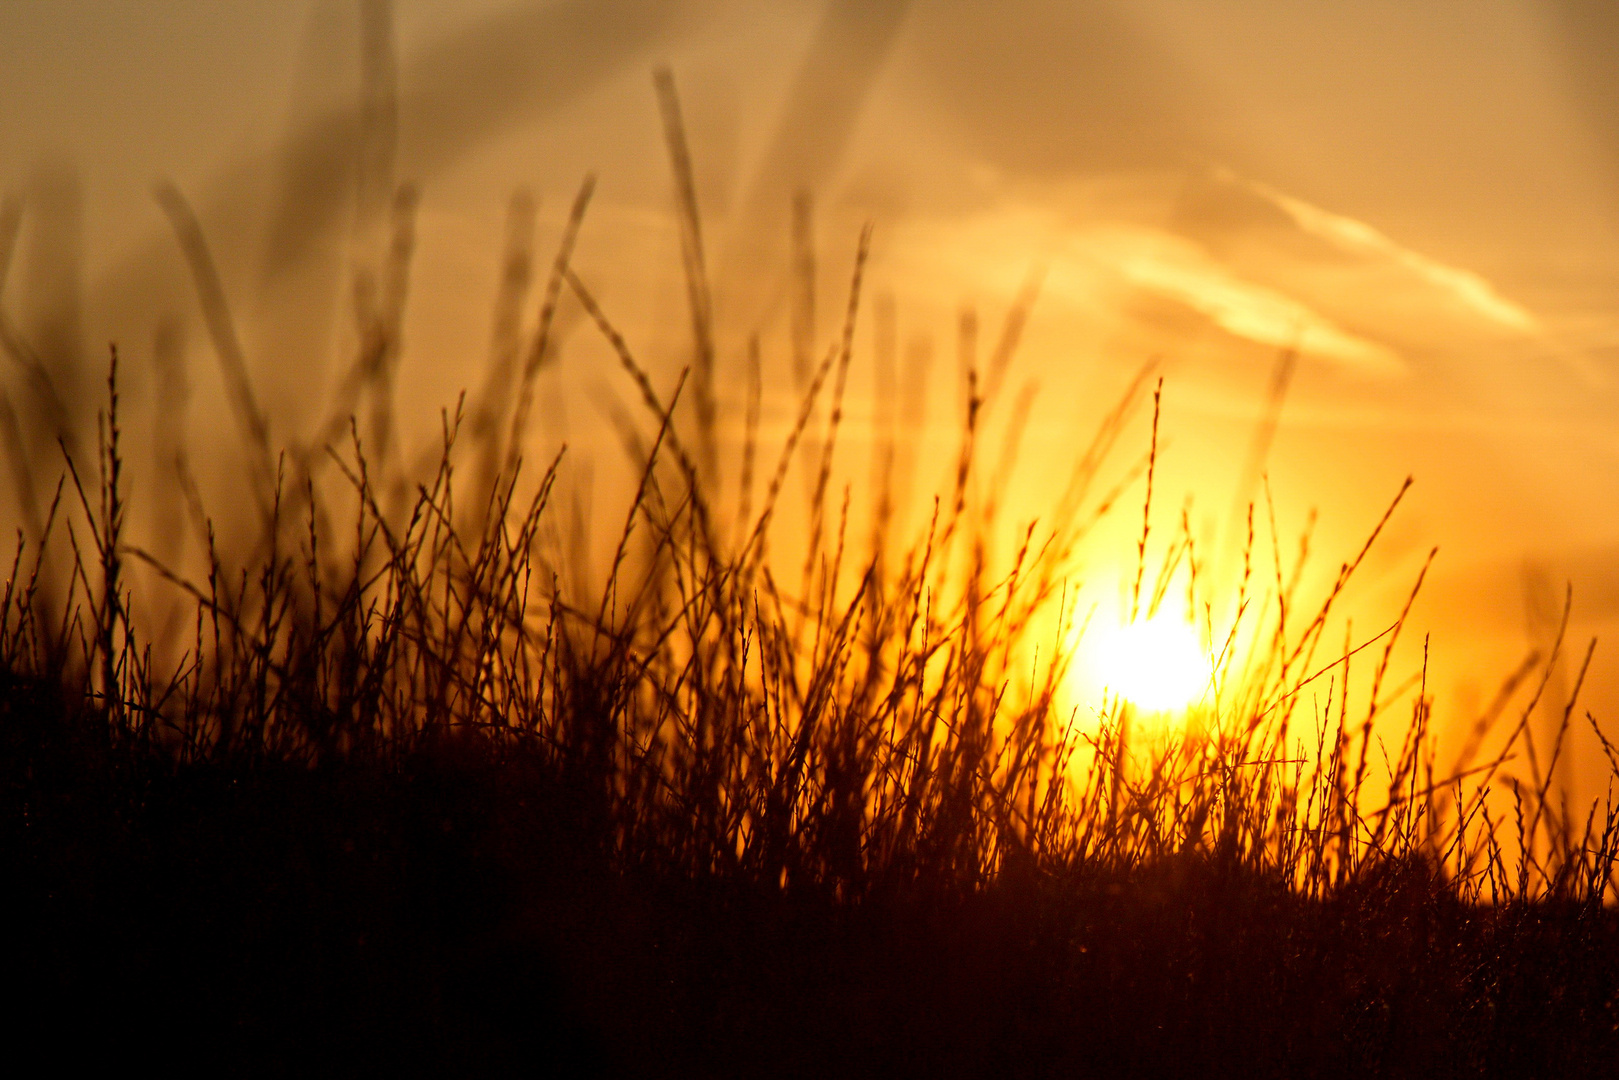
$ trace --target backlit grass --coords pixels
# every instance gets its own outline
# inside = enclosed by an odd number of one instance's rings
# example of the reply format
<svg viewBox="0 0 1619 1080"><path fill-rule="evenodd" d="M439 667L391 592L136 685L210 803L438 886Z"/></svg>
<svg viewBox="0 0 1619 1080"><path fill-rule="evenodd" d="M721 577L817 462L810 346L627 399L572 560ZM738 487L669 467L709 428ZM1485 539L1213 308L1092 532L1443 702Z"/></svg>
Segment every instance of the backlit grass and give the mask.
<svg viewBox="0 0 1619 1080"><path fill-rule="evenodd" d="M1506 781L1552 664L1525 673L1454 763L1438 763L1425 684L1396 697L1390 663L1406 619L1361 640L1325 640L1363 548L1318 599L1248 534L1241 576L1222 595L1185 528L1152 556L1159 393L1146 369L1077 452L1064 497L1007 546L985 491L983 432L1001 377L968 367L958 457L918 528L904 533L879 468L867 535L835 468L847 375L857 358L866 241L852 269L841 330L807 369L802 404L782 445L759 438L757 352L748 371L753 403L728 442L715 400L716 358L692 199L682 200L696 359L667 390L644 369L569 259L590 198L586 185L541 294L537 331L503 368L506 385L446 413L435 463L421 469L395 446L388 389L399 311L362 310L364 348L330 422L308 448L272 451L230 335L203 237L176 192L164 195L208 305L252 465L241 550L224 550L199 516L200 573L165 564L128 528L115 362L92 461L74 460L16 557L0 602L0 786L13 974L39 1020L69 1014L124 1053L161 1048L238 1067L542 1072L562 1065L604 1075L1185 1075L1601 1075L1619 1049L1619 949L1611 910L1619 820L1610 804L1564 813L1549 779L1579 708L1569 699L1556 745L1530 752L1533 782ZM625 442L639 476L619 533L583 573L557 495L561 462L524 460L536 372L561 303L577 303L614 350L644 409ZM1171 697L1153 697L1185 670L1107 671L1142 654L1083 653L1101 634L1076 596L1095 520L1143 508L1128 623L1191 629L1155 649L1197 652L1205 666ZM1111 693L1090 712L1075 701L1076 667L1099 657ZM1142 464L1103 491L1102 463L1121 454ZM160 631L151 613L179 600L184 631ZM1153 433L1134 446L1130 417L1150 410Z"/></svg>

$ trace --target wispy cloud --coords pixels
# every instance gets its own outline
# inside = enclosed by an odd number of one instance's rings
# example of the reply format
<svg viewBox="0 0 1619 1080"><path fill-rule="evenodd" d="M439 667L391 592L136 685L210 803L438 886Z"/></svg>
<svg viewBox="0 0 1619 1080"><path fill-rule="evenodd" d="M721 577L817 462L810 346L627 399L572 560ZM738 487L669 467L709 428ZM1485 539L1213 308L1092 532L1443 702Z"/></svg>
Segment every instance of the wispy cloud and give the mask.
<svg viewBox="0 0 1619 1080"><path fill-rule="evenodd" d="M1283 210L1300 229L1347 252L1387 260L1403 268L1479 316L1506 329L1529 334L1541 332L1540 323L1531 312L1502 295L1486 278L1475 272L1443 263L1402 245L1366 222L1312 205L1260 183L1229 177Z"/></svg>
<svg viewBox="0 0 1619 1080"><path fill-rule="evenodd" d="M1278 349L1291 348L1338 361L1371 373L1390 375L1404 373L1405 366L1399 355L1386 345L1350 332L1299 300L1271 288L1240 277L1189 242L1156 231L1133 231L1116 235L1112 260L1119 274L1131 284L1186 305L1233 336Z"/></svg>

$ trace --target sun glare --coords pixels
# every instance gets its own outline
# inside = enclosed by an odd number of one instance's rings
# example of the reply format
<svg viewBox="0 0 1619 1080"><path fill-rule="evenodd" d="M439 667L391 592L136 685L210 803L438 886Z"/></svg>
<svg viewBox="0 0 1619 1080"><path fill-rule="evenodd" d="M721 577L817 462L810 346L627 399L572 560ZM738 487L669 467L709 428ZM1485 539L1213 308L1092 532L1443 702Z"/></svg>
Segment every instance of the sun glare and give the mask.
<svg viewBox="0 0 1619 1080"><path fill-rule="evenodd" d="M1148 712L1170 712L1195 704L1205 693L1212 673L1212 663L1194 627L1184 620L1161 614L1120 627L1091 641L1087 650L1094 684Z"/></svg>

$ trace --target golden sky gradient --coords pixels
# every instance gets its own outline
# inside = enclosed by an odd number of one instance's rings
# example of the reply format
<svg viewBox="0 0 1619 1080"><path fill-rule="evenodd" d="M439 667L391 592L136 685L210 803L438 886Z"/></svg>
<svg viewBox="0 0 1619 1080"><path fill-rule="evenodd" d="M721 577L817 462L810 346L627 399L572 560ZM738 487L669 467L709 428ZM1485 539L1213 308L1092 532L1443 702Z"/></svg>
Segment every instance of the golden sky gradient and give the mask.
<svg viewBox="0 0 1619 1080"><path fill-rule="evenodd" d="M199 445L228 447L233 428L192 287L152 188L168 179L189 199L213 248L274 437L307 439L355 346L348 299L354 268L376 262L389 186L410 180L421 194L399 385L409 437L430 440L440 407L483 380L509 197L521 187L537 201L537 253L547 261L582 176L600 181L575 264L665 387L684 361L688 335L670 173L650 73L670 67L688 127L721 339L720 404L734 420L744 400L738 360L751 332L765 337L765 431L791 423L791 196L814 194L820 349L835 337L859 227L875 224L868 298L892 298L898 363L926 383L928 411L913 439L918 487L958 426L957 329L964 308L978 313L981 357L1032 274L1041 287L1001 408L1031 379L1028 435L1007 512L1035 515L1116 394L1146 359L1160 357L1164 378L1163 531L1190 493L1195 530L1230 553L1233 507L1264 496L1247 467L1281 353L1298 351L1264 462L1286 550L1314 507L1323 572L1349 556L1408 472L1418 481L1362 586L1366 626L1403 595L1431 545L1442 550L1416 621L1431 632L1437 686L1459 713L1484 700L1527 647L1542 641L1571 580L1577 639L1619 628L1619 121L1619 9L1586 0L1359 0L1331 5L1259 0L968 3L943 0L394 0L8 0L0 9L0 186L23 216L0 304L21 337L77 378L70 408L93 415L103 341L120 342L136 426L163 439L164 354L188 359L184 433ZM566 440L602 479L618 467L604 401L630 401L588 325L572 314L545 395L543 444ZM379 150L365 120L366 64L393 72L398 126ZM871 366L857 358L848 429L855 460L876 416ZM1589 702L1619 731L1619 674L1601 646ZM1119 469L1147 445L1139 422Z"/></svg>

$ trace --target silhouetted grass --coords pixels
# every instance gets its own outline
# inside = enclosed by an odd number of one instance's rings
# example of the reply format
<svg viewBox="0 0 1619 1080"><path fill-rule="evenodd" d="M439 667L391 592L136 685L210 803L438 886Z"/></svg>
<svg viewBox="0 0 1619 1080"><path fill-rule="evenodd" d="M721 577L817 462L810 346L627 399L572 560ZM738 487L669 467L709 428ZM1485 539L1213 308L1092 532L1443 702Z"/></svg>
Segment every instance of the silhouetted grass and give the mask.
<svg viewBox="0 0 1619 1080"><path fill-rule="evenodd" d="M500 341L484 397L447 418L435 468L415 472L394 435L390 396L413 202L396 199L394 243L340 407L313 447L273 458L200 228L172 188L162 196L198 278L252 460L257 545L222 553L209 532L200 577L164 565L127 535L115 359L93 473L72 465L33 541L21 542L0 605L0 838L11 910L7 969L37 1032L70 1017L85 1041L58 1053L213 1061L228 1071L583 1072L604 1075L1606 1075L1619 1051L1619 942L1612 906L1619 819L1610 805L1567 819L1548 789L1563 735L1532 782L1491 794L1547 682L1526 669L1512 685L1538 686L1527 705L1506 694L1452 770L1436 769L1425 688L1401 722L1388 720L1386 677L1405 620L1340 650L1323 639L1363 548L1313 607L1301 600L1298 572L1256 551L1252 512L1231 627L1205 623L1222 656L1207 699L1183 729L1148 740L1119 701L1087 727L1063 703L1076 614L1067 585L1086 531L1127 489L1094 490L1152 380L1145 368L1081 454L1055 511L993 557L994 495L979 495L980 443L1032 295L1019 302L982 379L964 328L965 411L953 474L914 541L901 538L886 485L870 544L857 543L833 467L862 296L863 236L839 333L815 361L806 316L793 334L803 399L784 446L759 443L757 343L739 471L721 461L706 271L673 85L664 80L696 344L694 425L678 419L685 377L664 397L569 259L591 192L581 191L527 345L512 326L527 280L527 240L513 240ZM567 295L593 320L641 396L646 424L630 434L640 476L599 592L586 593L555 521L558 460L536 471L520 452L552 318ZM1151 442L1127 479L1147 482L1132 609L1157 610L1184 565L1195 604L1215 595L1185 523L1158 567L1149 559L1158 411ZM158 573L191 605L183 644L157 636L129 584L134 562ZM796 582L770 547L795 467L809 478ZM1021 421L1014 419L990 487L1003 490ZM1363 701L1349 675L1364 663L1375 672Z"/></svg>

